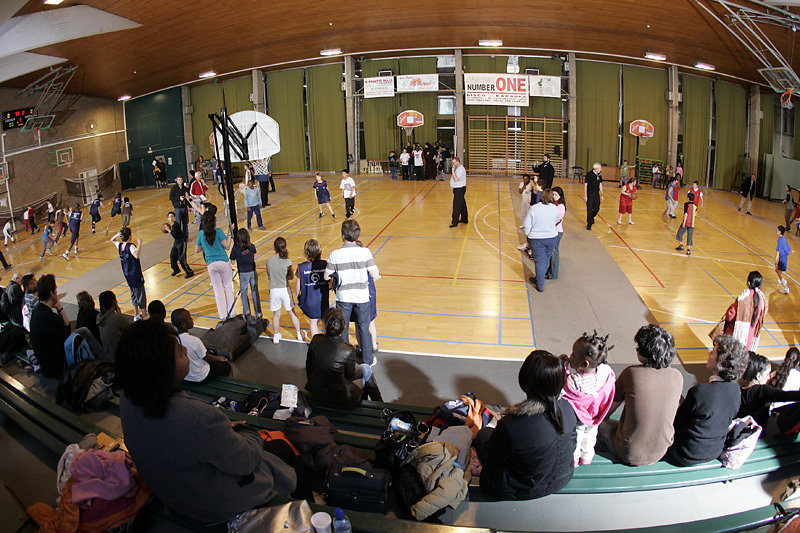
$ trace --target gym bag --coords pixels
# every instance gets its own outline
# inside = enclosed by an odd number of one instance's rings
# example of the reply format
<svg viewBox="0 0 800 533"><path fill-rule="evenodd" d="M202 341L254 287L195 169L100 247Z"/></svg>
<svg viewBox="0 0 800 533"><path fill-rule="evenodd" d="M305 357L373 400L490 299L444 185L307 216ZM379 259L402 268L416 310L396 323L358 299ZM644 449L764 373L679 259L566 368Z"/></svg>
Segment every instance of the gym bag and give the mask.
<svg viewBox="0 0 800 533"><path fill-rule="evenodd" d="M351 510L384 513L388 505L388 492L391 481L390 473L383 469L366 466L356 467L333 464L328 472L326 487L326 504Z"/></svg>

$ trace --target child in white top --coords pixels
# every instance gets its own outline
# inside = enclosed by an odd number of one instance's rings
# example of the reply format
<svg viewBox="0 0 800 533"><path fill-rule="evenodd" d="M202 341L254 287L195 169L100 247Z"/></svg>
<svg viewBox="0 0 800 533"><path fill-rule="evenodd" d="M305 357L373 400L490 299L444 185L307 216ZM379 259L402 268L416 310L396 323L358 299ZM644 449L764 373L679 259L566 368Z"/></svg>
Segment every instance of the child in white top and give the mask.
<svg viewBox="0 0 800 533"><path fill-rule="evenodd" d="M5 246L7 247L9 239L14 243L16 243L16 239L11 232L12 230L12 224L10 219L6 221L6 222L3 228L4 242Z"/></svg>
<svg viewBox="0 0 800 533"><path fill-rule="evenodd" d="M342 195L344 199L346 208L346 218L350 218L354 214L356 190L356 184L352 177L349 176L349 171L346 169L342 171L342 179L340 184L340 188L343 192Z"/></svg>

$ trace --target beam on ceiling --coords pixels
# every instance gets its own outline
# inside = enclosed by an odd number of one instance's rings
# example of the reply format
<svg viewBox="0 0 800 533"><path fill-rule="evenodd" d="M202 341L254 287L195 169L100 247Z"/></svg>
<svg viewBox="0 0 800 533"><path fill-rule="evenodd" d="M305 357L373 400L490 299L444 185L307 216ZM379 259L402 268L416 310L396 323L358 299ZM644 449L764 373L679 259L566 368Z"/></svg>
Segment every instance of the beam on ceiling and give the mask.
<svg viewBox="0 0 800 533"><path fill-rule="evenodd" d="M38 12L9 19L0 28L0 58L14 54L74 39L139 27L140 24L89 6L78 5L76 6Z"/></svg>
<svg viewBox="0 0 800 533"><path fill-rule="evenodd" d="M0 4L0 27L8 20L27 3L27 0L3 0Z"/></svg>
<svg viewBox="0 0 800 533"><path fill-rule="evenodd" d="M21 52L5 57L0 57L0 83L13 79L20 76L67 61L67 59L63 58L28 52Z"/></svg>

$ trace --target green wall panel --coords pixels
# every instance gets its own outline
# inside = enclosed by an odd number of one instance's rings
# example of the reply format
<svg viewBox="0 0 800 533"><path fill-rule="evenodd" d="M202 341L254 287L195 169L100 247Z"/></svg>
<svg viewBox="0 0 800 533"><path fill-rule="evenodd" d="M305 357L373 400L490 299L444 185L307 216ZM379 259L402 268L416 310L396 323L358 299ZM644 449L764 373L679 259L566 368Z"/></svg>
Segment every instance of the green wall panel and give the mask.
<svg viewBox="0 0 800 533"><path fill-rule="evenodd" d="M399 93L400 105L400 111L415 109L423 114L425 124L414 129L414 137L422 146L426 142L434 143L437 139L438 100L437 93L431 92L427 93ZM399 74L405 75L410 74L417 74L436 73L436 57L423 57L421 58L403 58L399 60ZM405 143L405 133L402 139Z"/></svg>
<svg viewBox="0 0 800 533"><path fill-rule="evenodd" d="M658 159L666 162L668 147L668 106L665 96L668 89L668 71L664 69L657 69L624 65L622 73L623 78L623 144L622 157L632 163L635 159L637 138L628 132L629 123L640 118L649 121L654 127L654 136L641 145L639 153L640 158Z"/></svg>
<svg viewBox="0 0 800 533"><path fill-rule="evenodd" d="M284 71L271 72L267 73L267 108L269 116L278 122L280 131L281 151L272 158L273 172L295 172L308 171L307 166L303 93L303 86L305 73L305 69L293 69Z"/></svg>
<svg viewBox="0 0 800 533"><path fill-rule="evenodd" d="M714 188L729 190L734 184L738 186L739 182L739 174L744 168L744 155L746 151L746 90L741 86L719 81L715 82L716 112L716 164L712 184Z"/></svg>
<svg viewBox="0 0 800 533"><path fill-rule="evenodd" d="M371 98L364 98L362 104L362 116L364 127L365 154L367 159L385 159L391 149L396 150L399 154L401 129L397 125L396 120L397 114L401 111L400 106L401 95L397 94L393 97ZM394 74L399 74L399 65L397 59L362 61L361 66L363 78L375 77L380 70L391 69ZM429 117L426 114L426 122Z"/></svg>
<svg viewBox="0 0 800 533"><path fill-rule="evenodd" d="M615 64L585 61L577 61L577 145L576 164L587 170L591 169L592 164L597 161L616 166L618 141L619 87L620 66Z"/></svg>
<svg viewBox="0 0 800 533"><path fill-rule="evenodd" d="M762 116L760 131L759 154L759 164L763 159L763 155L773 153L773 142L775 127L774 104L775 106L775 94L771 93L763 93L760 95L761 101L760 100Z"/></svg>
<svg viewBox="0 0 800 533"><path fill-rule="evenodd" d="M344 94L342 90L342 63L307 68L307 89L309 130L311 149L310 160L313 171L336 171L347 167L347 148Z"/></svg>
<svg viewBox="0 0 800 533"><path fill-rule="evenodd" d="M712 81L707 78L685 74L682 77L682 99L683 144L683 154L684 182L697 180L701 183L706 183L711 111L711 93Z"/></svg>
<svg viewBox="0 0 800 533"><path fill-rule="evenodd" d="M253 106L249 99L252 92L252 76L247 76L216 83L212 83L191 87L190 92L191 103L194 110L192 116L192 130L194 142L198 147L200 155L209 160L214 153L209 141L209 137L212 131L212 126L208 115L212 113L219 113L223 105L223 90L225 99L225 104L229 115L239 111L252 110Z"/></svg>

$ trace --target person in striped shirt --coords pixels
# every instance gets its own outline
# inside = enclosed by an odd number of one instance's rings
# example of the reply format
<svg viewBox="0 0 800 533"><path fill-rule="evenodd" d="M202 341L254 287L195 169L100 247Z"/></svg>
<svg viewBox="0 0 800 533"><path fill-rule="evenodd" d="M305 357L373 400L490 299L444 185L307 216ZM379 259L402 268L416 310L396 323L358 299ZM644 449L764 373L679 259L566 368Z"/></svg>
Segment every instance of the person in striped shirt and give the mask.
<svg viewBox="0 0 800 533"><path fill-rule="evenodd" d="M687 235L687 242L686 251L687 255L691 255L691 247L693 243L693 233L695 222L697 206L695 203L695 196L693 192L688 192L688 200L684 205L684 218L682 223L678 230L676 237L679 243L675 250L681 251L684 249L682 240L685 232Z"/></svg>
<svg viewBox="0 0 800 533"><path fill-rule="evenodd" d="M369 328L370 320L369 275L376 281L380 278L380 273L370 249L357 245L360 235L360 226L356 220L347 220L342 223L341 231L343 246L331 252L324 275L325 280L329 280L335 273L338 283L336 287L336 306L343 311L345 323L349 323L351 315L355 314L358 323L357 331L364 362L374 367L376 360L373 355L373 343ZM349 330L345 328L342 334L344 342L349 342Z"/></svg>

